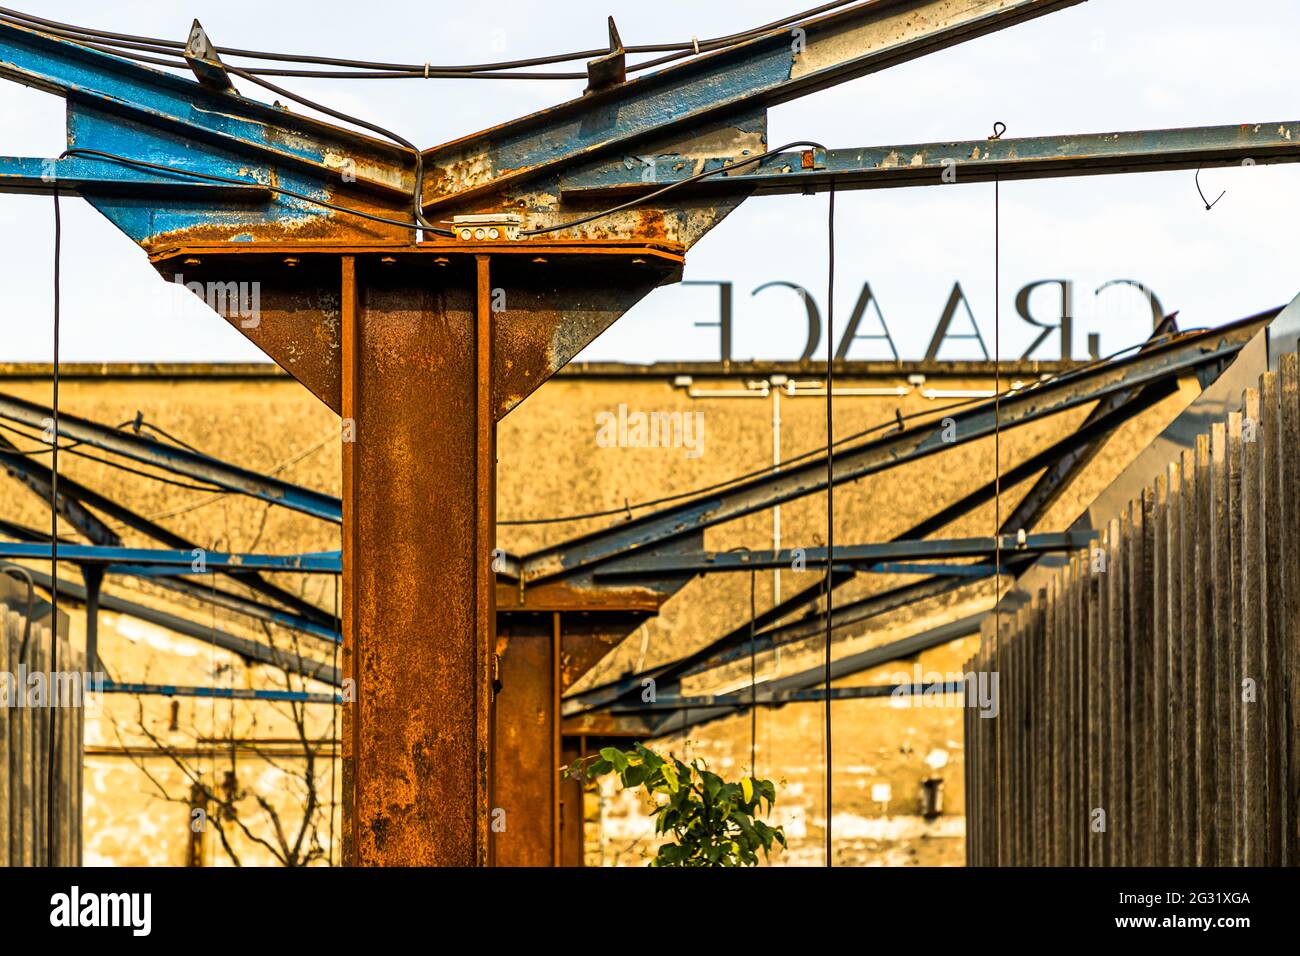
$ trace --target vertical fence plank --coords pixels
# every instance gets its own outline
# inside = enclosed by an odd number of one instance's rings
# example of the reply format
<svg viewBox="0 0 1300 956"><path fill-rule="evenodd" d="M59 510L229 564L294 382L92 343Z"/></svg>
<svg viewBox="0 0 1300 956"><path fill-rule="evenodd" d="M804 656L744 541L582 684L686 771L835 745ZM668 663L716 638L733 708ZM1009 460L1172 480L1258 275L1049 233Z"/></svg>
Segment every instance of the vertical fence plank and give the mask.
<svg viewBox="0 0 1300 956"><path fill-rule="evenodd" d="M1262 563L1264 556L1263 512L1260 482L1261 473L1258 435L1259 399L1257 389L1247 389L1243 398L1242 520L1243 524L1242 585L1243 627L1243 678L1249 685L1244 694L1243 715L1244 770L1243 775L1245 822L1244 843L1244 864L1250 866L1265 866L1267 858L1267 827L1264 823L1267 795L1267 766L1264 748L1266 720L1264 686L1266 682L1263 627L1265 616L1258 601L1262 586Z"/></svg>
<svg viewBox="0 0 1300 956"><path fill-rule="evenodd" d="M1152 798L1152 863L1158 866L1168 865L1170 859L1168 835L1170 831L1169 812L1171 793L1169 786L1169 716L1170 712L1168 670L1168 607L1165 597L1168 591L1168 476L1163 474L1156 477L1153 507L1154 515L1151 542L1152 566L1152 664L1152 743L1151 764L1146 783Z"/></svg>
<svg viewBox="0 0 1300 956"><path fill-rule="evenodd" d="M1188 708L1183 678L1182 607L1183 541L1182 532L1183 474L1179 464L1170 463L1168 475L1168 506L1167 543L1169 579L1165 599L1167 604L1166 633L1167 666L1166 673L1169 706L1168 749L1168 786L1170 798L1169 831L1169 864L1175 866L1186 866L1187 801L1183 778L1185 768L1182 748L1186 735L1184 716Z"/></svg>
<svg viewBox="0 0 1300 956"><path fill-rule="evenodd" d="M1295 352L1281 355L1279 366L1280 390L1280 427L1278 451L1281 515L1279 523L1282 576L1280 632L1285 638L1282 643L1284 684L1283 737L1281 744L1287 756L1286 797L1287 826L1283 849L1285 866L1300 866L1300 697L1300 589L1300 438L1300 359Z"/></svg>
<svg viewBox="0 0 1300 956"><path fill-rule="evenodd" d="M1179 722L1178 757L1186 829L1181 852L1184 865L1193 866L1199 861L1201 834L1197 787L1197 759L1196 650L1198 585L1196 573L1197 565L1197 452L1193 449L1184 452L1181 461L1182 477L1179 516L1182 543L1181 550L1180 603L1181 621L1179 634L1183 708L1176 716Z"/></svg>
<svg viewBox="0 0 1300 956"><path fill-rule="evenodd" d="M1217 737L1214 709L1215 666L1213 644L1211 546L1210 440L1208 435L1198 435L1195 444L1194 532L1191 557L1193 565L1192 607L1195 625L1192 634L1193 684L1194 798L1196 809L1196 864L1201 867L1217 864Z"/></svg>
<svg viewBox="0 0 1300 956"><path fill-rule="evenodd" d="M1151 547L1154 500L1150 487L1144 488L1133 512L1133 535L1129 582L1130 646L1129 709L1132 732L1129 772L1129 785L1135 823L1131 865L1148 866L1153 865L1151 837L1153 827L1152 810L1153 795L1146 779L1151 760L1153 657L1151 621L1151 596L1150 587L1152 563Z"/></svg>
<svg viewBox="0 0 1300 956"><path fill-rule="evenodd" d="M1050 861L1050 840L1046 799L1050 784L1051 762L1046 758L1051 741L1047 731L1050 719L1048 711L1049 679L1048 649L1046 645L1045 623L1046 617L1046 590L1039 589L1035 599L1032 628L1030 689L1031 709L1029 729L1030 733L1030 748L1026 758L1032 771L1031 786L1034 814L1032 863L1036 866L1047 866Z"/></svg>
<svg viewBox="0 0 1300 956"><path fill-rule="evenodd" d="M1210 542L1209 596L1211 607L1211 656L1215 664L1210 688L1211 702L1205 705L1206 719L1211 722L1216 774L1211 782L1215 797L1215 812L1213 824L1217 837L1214 863L1221 866L1233 865L1234 821L1236 810L1233 782L1232 694L1230 657L1232 645L1231 632L1231 531L1229 525L1228 449L1226 423L1213 423L1210 435L1210 523L1208 535Z"/></svg>
<svg viewBox="0 0 1300 956"><path fill-rule="evenodd" d="M1269 371L1261 375L1259 392L1260 406L1258 437L1260 448L1263 546L1265 550L1261 580L1266 591L1260 602L1262 615L1263 661L1266 677L1262 692L1265 702L1266 805L1268 809L1267 863L1271 866L1283 866L1288 818L1287 770L1284 672L1285 664L1283 623L1282 556L1280 545L1282 516L1279 459L1280 421L1280 383L1276 372Z"/></svg>
<svg viewBox="0 0 1300 956"><path fill-rule="evenodd" d="M1072 826L1074 837L1074 866L1086 866L1089 862L1088 826L1089 770L1088 753L1089 717L1087 707L1086 673L1088 664L1087 618L1086 609L1087 569L1090 558L1089 551L1080 551L1074 558L1074 584L1071 601L1072 671L1071 689L1073 725L1075 732L1072 737L1074 771L1071 792Z"/></svg>
<svg viewBox="0 0 1300 956"><path fill-rule="evenodd" d="M1241 409L1216 422L1114 518L1092 548L1079 551L1025 605L986 619L968 681L991 672L999 677L998 716L990 721L969 706L964 722L967 741L968 862L972 865L1300 865L1300 500L1300 357L1291 353L1242 396ZM11 718L10 749L45 747L37 726L26 736ZM10 795L40 814L40 780L30 794ZM66 747L70 759L79 753L79 743Z"/></svg>
<svg viewBox="0 0 1300 956"><path fill-rule="evenodd" d="M1125 617L1122 594L1125 571L1122 527L1119 519L1112 519L1107 528L1105 544L1107 554L1106 571L1102 578L1104 598L1102 625L1102 644L1104 648L1106 689L1101 701L1105 716L1105 730L1103 741L1105 775L1104 798L1107 816L1106 845L1106 865L1125 865L1124 845L1130 824L1122 796L1126 764L1124 734L1121 710L1124 677L1123 640Z"/></svg>
<svg viewBox="0 0 1300 956"><path fill-rule="evenodd" d="M1242 579L1243 567L1244 525L1242 517L1242 473L1243 461L1242 416L1238 411L1227 415L1228 480L1230 544L1230 621L1228 655L1229 680L1232 703L1231 730L1233 739L1232 778L1234 816L1232 826L1234 865L1244 865L1244 821L1245 807L1244 784L1245 765L1243 727L1243 647L1244 641L1243 586Z"/></svg>

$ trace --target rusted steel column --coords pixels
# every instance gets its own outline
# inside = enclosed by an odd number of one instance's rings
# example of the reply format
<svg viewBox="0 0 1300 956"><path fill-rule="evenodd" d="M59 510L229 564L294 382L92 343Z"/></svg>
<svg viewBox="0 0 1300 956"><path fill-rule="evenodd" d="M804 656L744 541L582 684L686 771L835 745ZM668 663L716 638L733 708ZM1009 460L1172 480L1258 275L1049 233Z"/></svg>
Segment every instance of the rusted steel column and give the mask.
<svg viewBox="0 0 1300 956"><path fill-rule="evenodd" d="M356 681L349 728L351 810L350 859L360 865L485 865L488 861L488 744L494 580L490 565L494 535L493 478L495 417L491 405L491 312L487 257L456 256L434 263L359 256L344 271L345 329L351 328L350 420L353 442L345 442L345 643L348 674Z"/></svg>
<svg viewBox="0 0 1300 956"><path fill-rule="evenodd" d="M341 665L344 678L344 704L342 708L341 759L342 862L346 866L357 865L353 821L355 802L357 743L355 646L354 641L356 600L355 588L356 510L345 506L342 517L341 534L340 624L342 636ZM357 391L359 306L357 300L356 257L340 256L341 272L340 283L341 445L342 487L346 489L355 489L354 439L349 428L354 428L357 411Z"/></svg>
<svg viewBox="0 0 1300 956"><path fill-rule="evenodd" d="M491 833L493 865L541 867L554 865L555 822L558 763L553 750L557 725L554 687L553 614L504 616L496 645L500 663L498 692L493 723L493 773L492 806L497 815Z"/></svg>
<svg viewBox="0 0 1300 956"><path fill-rule="evenodd" d="M559 829L560 849L559 865L565 867L580 867L584 865L585 836L584 803L584 789L582 783L572 778L567 778L562 781L560 789L560 825ZM568 766L584 755L581 745L572 739L562 738L561 765Z"/></svg>
<svg viewBox="0 0 1300 956"><path fill-rule="evenodd" d="M552 614L551 667L551 757L550 776L552 797L551 816L552 848L552 866L562 866L561 817L561 783L558 770L562 763L561 704L561 660L563 627L562 616L558 611Z"/></svg>

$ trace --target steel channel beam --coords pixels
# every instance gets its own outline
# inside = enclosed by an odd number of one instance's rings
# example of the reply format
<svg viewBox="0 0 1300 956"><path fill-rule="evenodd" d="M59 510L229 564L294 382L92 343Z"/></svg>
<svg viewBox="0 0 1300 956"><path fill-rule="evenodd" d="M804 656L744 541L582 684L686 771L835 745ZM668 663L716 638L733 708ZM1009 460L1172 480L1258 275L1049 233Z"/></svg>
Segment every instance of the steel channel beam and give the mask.
<svg viewBox="0 0 1300 956"><path fill-rule="evenodd" d="M831 680L837 680L896 661L914 657L923 652L977 633L985 614L978 613L833 661L830 670ZM825 682L825 669L820 665L800 672L757 684L754 698L761 706L766 695L773 703L785 700L819 700L825 697L786 696L807 694L825 690L816 686ZM734 713L735 704L724 704L714 709L705 703L697 709L675 714L655 727L655 735L681 731ZM730 698L745 706L749 705L751 694L748 688L718 697ZM629 713L637 711L637 703L622 703L610 708L610 713ZM675 695L658 693L656 699L672 701ZM830 688L833 695L844 688Z"/></svg>
<svg viewBox="0 0 1300 956"><path fill-rule="evenodd" d="M176 697L180 696L223 699L333 704L341 703L340 695L287 690L211 687L136 683L105 682L97 692L104 693Z"/></svg>
<svg viewBox="0 0 1300 956"><path fill-rule="evenodd" d="M246 495L335 523L341 521L341 507L339 499L183 449L129 434L61 411L58 420L58 435L176 474L182 475L214 485L227 491ZM0 395L0 417L40 431L53 421L52 411L46 407L8 395Z"/></svg>
<svg viewBox="0 0 1300 956"><path fill-rule="evenodd" d="M102 511L167 547L192 552L197 544L66 476L59 476L59 511L94 544L117 546L122 543L119 537L83 505ZM326 629L333 635L338 629L337 617L322 611L298 595L263 579L257 572L229 571L228 576L242 585L275 601L295 613L276 622L294 627L290 620L299 620L317 629ZM20 452L0 434L0 462L12 475L25 484L47 505L50 501L51 473L47 466ZM205 595L216 594L229 602L241 602L248 607L245 612L260 617L263 606L227 592L217 592L204 588ZM161 586L184 590L183 582L159 580ZM48 534L25 535L25 540L48 540ZM265 608L271 613L283 616L281 611Z"/></svg>
<svg viewBox="0 0 1300 956"><path fill-rule="evenodd" d="M992 434L996 428L1004 430L1207 366L1228 361L1266 321L1254 318L1205 332L1185 335L1150 351L1062 376L1056 380L1025 388L994 403L990 402L947 416L956 424L951 442L944 436L950 429L941 422L926 423L835 452L834 484L849 482ZM824 456L698 499L528 555L523 562L526 583L543 581L626 556L643 547L658 544L804 496L824 491L827 482Z"/></svg>
<svg viewBox="0 0 1300 956"><path fill-rule="evenodd" d="M1022 542L1016 535L944 540L928 539L836 546L833 557L837 565L874 567L890 561L978 559L989 559L1002 552L1008 554L1040 554L1073 550L1086 546L1093 536L1088 532L1026 535ZM830 558L827 548L814 547L745 552L741 551L705 552L658 556L632 556L595 572L596 578L613 577L617 578L747 571L789 567L801 558L810 566L824 566ZM959 566L949 569L945 573L960 573Z"/></svg>
<svg viewBox="0 0 1300 956"><path fill-rule="evenodd" d="M89 195L119 195L181 198L202 202L242 201L251 203L268 201L272 194L264 187L251 181L247 186L202 181L179 172L150 171L102 159L76 155L58 159L0 156L0 194L50 194L56 186L62 194L73 192Z"/></svg>
<svg viewBox="0 0 1300 956"><path fill-rule="evenodd" d="M339 686L339 674L333 666L284 650L263 644L144 605L107 594L100 594L99 609L127 615L230 651L250 661L277 667L289 672ZM60 577L58 588L59 596L84 603L88 596L84 585ZM47 573L27 568L37 586L49 591L53 586L53 578Z"/></svg>
<svg viewBox="0 0 1300 956"><path fill-rule="evenodd" d="M704 695L688 697L664 697L638 708L612 708L613 713L641 713L647 711L679 711L710 708L719 708L729 714L754 706L782 705L790 703L853 699L875 699L898 696L917 696L925 694L965 694L967 689L965 682L938 682L929 684L903 684L832 688L828 691L824 688L782 691L762 690L752 702L748 692L725 695ZM698 722L692 717L689 726L696 726ZM664 730L673 733L675 727Z"/></svg>
<svg viewBox="0 0 1300 956"><path fill-rule="evenodd" d="M698 128L714 118L757 108L773 106L854 78L860 77L1072 5L1082 0L873 0L802 23L798 34L787 28L629 81L604 92L590 95L426 151L426 208L434 208L555 171L569 164L623 148L651 136Z"/></svg>
<svg viewBox="0 0 1300 956"><path fill-rule="evenodd" d="M1049 470L1001 527L1003 534L1032 526L1059 488L1067 486L1087 458L1076 453L1097 446L1113 429L1167 395L1167 386L1156 385L1137 392L1118 393L1098 404L1080 429L1004 474L1003 483L1009 487L1050 464ZM748 623L676 663L642 674L635 674L588 691L567 703L565 713L580 713L613 702L638 688L646 675L662 682L705 671L749 654L764 652L793 640L824 632L824 613L771 631L766 629L794 610L816 599L824 590L819 583L763 614L756 623L759 632L751 642ZM994 496L998 483L990 483L900 535L898 540L910 540L930 534ZM835 630L883 612L878 595L835 608L832 625ZM900 591L919 600L964 584L956 578L939 578L902 587ZM1147 346L1156 345L1160 336L1174 330L1171 316L1166 318ZM833 586L838 587L854 576L843 572Z"/></svg>
<svg viewBox="0 0 1300 956"><path fill-rule="evenodd" d="M58 559L74 563L106 565L111 573L126 573L150 577L156 573L171 575L206 574L218 569L245 568L256 571L292 572L308 574L339 574L342 567L339 552L308 553L295 555L273 555L226 553L197 549L185 551L72 544L59 544ZM49 542L20 542L0 541L0 558L15 560L51 560L51 549ZM202 562L203 568L194 568L195 562Z"/></svg>
<svg viewBox="0 0 1300 956"><path fill-rule="evenodd" d="M1239 165L1300 162L1300 120L1221 126L1139 131L822 150L778 154L728 174L721 174L683 188L683 192L737 193L755 195L803 193L834 186L837 191L1101 175ZM650 176L644 160L634 163L612 162L564 176L562 195L567 199L624 199L684 180L705 170L725 168L746 157L740 155L715 157L700 164L670 154L654 157Z"/></svg>
<svg viewBox="0 0 1300 956"><path fill-rule="evenodd" d="M1135 395L1121 393L1098 405L1082 428L1003 474L1001 483L1008 488L1048 466L1050 472L1035 486L1032 507L1018 507L1001 527L1004 535L1022 527L1029 528L1053 497L1055 490L1068 484L1080 466L1076 450L1095 446L1116 427L1166 395L1166 388L1157 386ZM580 710L610 702L640 687L640 680L648 676L658 681L700 672L749 654L752 643L756 652L767 651L781 642L765 631L787 615L819 598L825 589L819 582L760 615L754 625L759 634L750 642L748 622L678 662L592 688L572 700L570 707L582 703ZM925 537L993 497L998 486L993 482L945 508L898 537L902 541ZM837 572L834 588L854 579L853 572ZM872 615L880 613L874 596L864 600ZM854 610L853 605L842 605L836 609L836 618ZM949 579L938 583L949 590L962 582ZM1053 462L1067 461L1070 466L1057 470ZM833 622L835 630L848 625L849 621ZM916 585L907 585L904 590L910 592ZM822 621L825 615L816 615L816 621ZM815 633L822 633L819 623Z"/></svg>
<svg viewBox="0 0 1300 956"><path fill-rule="evenodd" d="M353 159L358 186L397 195L410 195L414 190L413 160L402 147L232 93L217 93L196 82L11 23L0 23L0 77L68 99L73 108L89 109L115 117L118 122L159 130L184 141L205 143L252 158L269 166L286 166L325 181L338 181L344 159ZM204 150L193 150L194 165L204 168ZM97 144L78 142L83 147Z"/></svg>

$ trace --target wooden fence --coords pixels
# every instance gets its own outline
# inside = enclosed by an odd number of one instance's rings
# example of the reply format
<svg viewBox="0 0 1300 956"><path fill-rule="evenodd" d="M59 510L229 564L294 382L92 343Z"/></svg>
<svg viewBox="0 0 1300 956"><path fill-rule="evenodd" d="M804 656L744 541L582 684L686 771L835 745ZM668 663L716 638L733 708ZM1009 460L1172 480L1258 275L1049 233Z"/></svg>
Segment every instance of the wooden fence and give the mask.
<svg viewBox="0 0 1300 956"><path fill-rule="evenodd" d="M969 865L1300 865L1300 700L1300 480L1300 362L1288 353L1244 395L1240 410L1215 423L1104 530L1092 549L1081 551L1018 611L989 616L969 672L997 674L998 714L988 719L969 707L966 713L967 860Z"/></svg>
<svg viewBox="0 0 1300 956"><path fill-rule="evenodd" d="M52 693L62 694L68 704L69 679L60 676L83 672L83 655L71 648L64 636L58 642L57 674L50 675L50 630L43 624L28 625L25 595L17 596L7 587L0 587L0 710L0 866L60 865L77 867L81 862L81 823L84 711L82 705L49 707ZM57 741L51 802L50 761L52 735ZM53 812L54 826L49 828L49 813ZM44 696L38 695L43 681ZM29 679L39 672L42 678Z"/></svg>

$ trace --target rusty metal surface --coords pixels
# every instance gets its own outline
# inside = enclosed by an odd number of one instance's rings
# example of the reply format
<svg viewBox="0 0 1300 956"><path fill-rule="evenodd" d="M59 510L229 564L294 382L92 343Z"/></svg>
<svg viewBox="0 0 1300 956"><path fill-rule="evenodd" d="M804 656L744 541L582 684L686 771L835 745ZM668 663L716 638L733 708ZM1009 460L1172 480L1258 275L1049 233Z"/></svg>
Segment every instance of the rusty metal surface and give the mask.
<svg viewBox="0 0 1300 956"><path fill-rule="evenodd" d="M390 270L366 261L357 262L357 353L355 377L355 441L344 505L351 517L349 612L345 644L352 644L351 670L357 682L353 719L355 861L361 864L470 865L486 863L488 671L484 656L492 622L481 620L481 592L488 589L490 555L478 525L480 487L491 478L480 473L480 420L476 355L476 278L472 264L460 260L433 271L400 263Z"/></svg>
<svg viewBox="0 0 1300 956"><path fill-rule="evenodd" d="M559 779L554 743L558 729L554 700L553 673L553 625L550 614L527 620L517 615L499 629L495 646L500 657L500 689L495 702L492 761L493 863L498 866L549 866L554 864L554 801Z"/></svg>
<svg viewBox="0 0 1300 956"><path fill-rule="evenodd" d="M683 261L679 246L649 241L491 243L438 241L417 243L394 241L359 245L342 242L268 242L167 244L154 250L150 260L167 280L258 289L261 314L254 319L242 314L234 297L221 296L212 305L226 320L336 412L341 412L341 357L338 261L346 255L396 271L401 267L440 271L463 258L490 253L500 272L490 285L497 307L493 324L493 403L498 420L652 289L679 277Z"/></svg>

